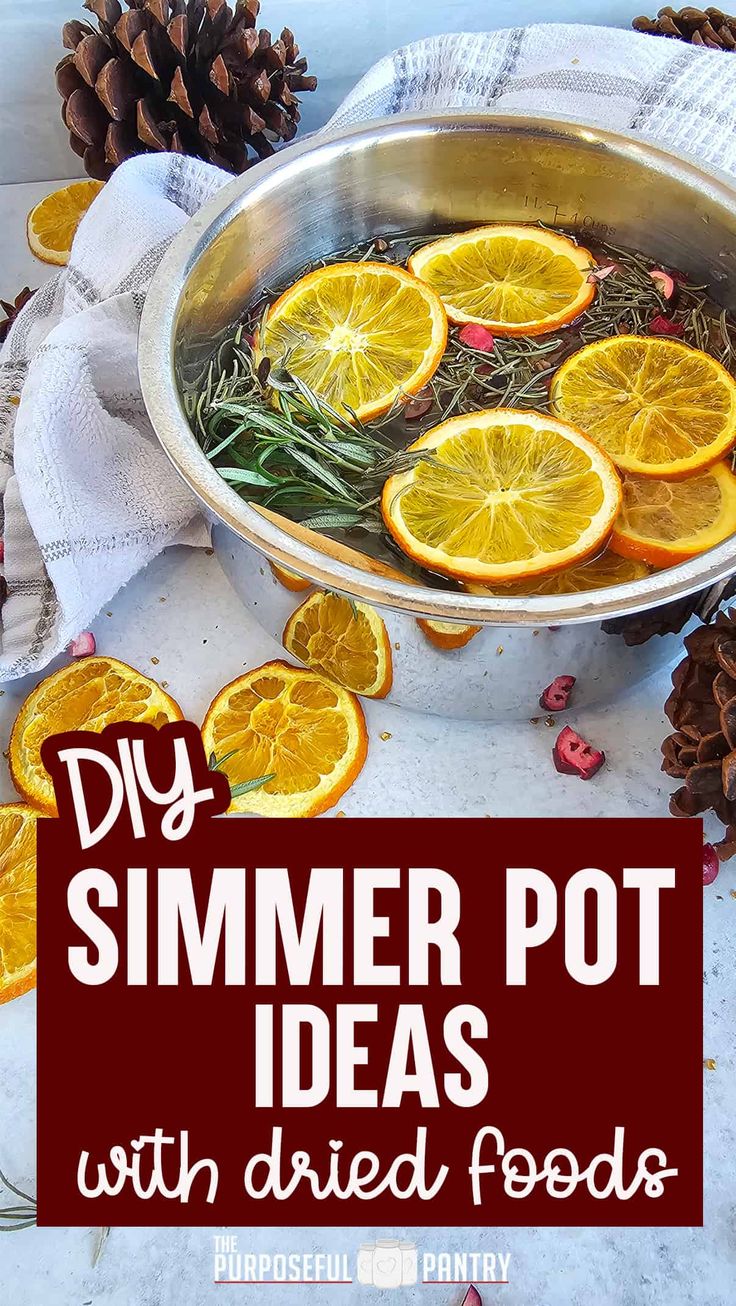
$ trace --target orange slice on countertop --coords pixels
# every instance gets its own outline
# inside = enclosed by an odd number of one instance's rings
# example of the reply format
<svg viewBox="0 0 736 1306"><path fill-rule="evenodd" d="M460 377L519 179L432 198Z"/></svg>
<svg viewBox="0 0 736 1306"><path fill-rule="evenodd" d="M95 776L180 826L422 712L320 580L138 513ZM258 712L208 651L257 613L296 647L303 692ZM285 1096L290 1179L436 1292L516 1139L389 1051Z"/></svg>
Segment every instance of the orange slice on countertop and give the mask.
<svg viewBox="0 0 736 1306"><path fill-rule="evenodd" d="M421 247L407 260L410 271L426 282L440 295L452 323L479 323L501 336L532 336L550 332L573 320L591 303L596 291L595 282L588 279L595 262L590 252L567 237L535 226L494 224L451 235Z"/></svg>
<svg viewBox="0 0 736 1306"><path fill-rule="evenodd" d="M77 226L104 185L102 181L85 180L72 183L48 195L31 210L27 220L27 236L29 247L34 255L44 262L56 265L67 265Z"/></svg>
<svg viewBox="0 0 736 1306"><path fill-rule="evenodd" d="M736 532L736 477L726 462L720 462L699 475L680 481L665 481L647 477L625 477L623 487L623 504L611 537L611 549L624 557L639 559L655 567L669 567L702 553L720 543Z"/></svg>
<svg viewBox="0 0 736 1306"><path fill-rule="evenodd" d="M388 411L394 403L417 392L430 380L443 355L447 339L447 317L441 300L429 286L399 266L385 263L341 263L319 268L300 279L270 307L258 333L258 355L283 364L312 391L346 417L366 421Z"/></svg>
<svg viewBox="0 0 736 1306"><path fill-rule="evenodd" d="M0 1003L5 1003L35 987L36 979L36 839L37 813L25 804L0 804Z"/></svg>
<svg viewBox="0 0 736 1306"><path fill-rule="evenodd" d="M422 566L452 577L489 584L529 579L569 566L598 551L608 537L621 504L621 484L612 463L600 449L576 429L549 416L530 411L497 409L464 414L435 427L410 446L411 451L427 453L407 471L388 478L382 493L382 512L387 528L400 547Z"/></svg>
<svg viewBox="0 0 736 1306"><path fill-rule="evenodd" d="M309 817L318 815L332 807L353 783L364 765L369 741L358 697L313 671L274 660L243 675L222 690L211 703L201 730L206 753L229 779L233 796L230 812L268 816Z"/></svg>
<svg viewBox="0 0 736 1306"><path fill-rule="evenodd" d="M166 722L184 719L181 708L157 683L123 662L107 657L94 655L81 658L40 681L22 704L12 729L9 748L9 766L14 785L23 798L39 811L53 815L56 811L52 781L41 760L41 745L48 736L72 730L102 731L108 724L125 721L150 723L158 727Z"/></svg>
<svg viewBox="0 0 736 1306"><path fill-rule="evenodd" d="M286 650L305 664L346 688L367 697L382 698L388 694L393 680L391 646L385 622L372 606L356 600L350 600L332 592L318 591L303 602L290 617L283 632L283 643Z"/></svg>
<svg viewBox="0 0 736 1306"><path fill-rule="evenodd" d="M677 340L666 337L623 335L598 340L570 356L553 376L550 395L552 410L561 418L576 425L605 450L623 473L674 480L694 475L720 460L736 441L736 381L716 359Z"/></svg>

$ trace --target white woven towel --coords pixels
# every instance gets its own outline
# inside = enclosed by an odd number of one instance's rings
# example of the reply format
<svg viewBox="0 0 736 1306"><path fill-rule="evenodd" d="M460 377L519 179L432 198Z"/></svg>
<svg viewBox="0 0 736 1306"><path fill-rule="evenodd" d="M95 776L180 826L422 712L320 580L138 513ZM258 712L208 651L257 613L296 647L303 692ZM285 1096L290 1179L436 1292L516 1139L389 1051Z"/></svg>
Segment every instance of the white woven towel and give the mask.
<svg viewBox="0 0 736 1306"><path fill-rule="evenodd" d="M230 178L203 163L174 155L149 155L131 161L114 174L79 227L69 267L41 288L14 324L0 358L0 491L3 503L4 571L8 594L2 610L1 679L40 669L92 620L113 594L170 542L203 539L196 504L159 449L145 415L137 379L136 346L139 316L147 285L170 240L196 209ZM450 35L412 44L380 61L359 83L334 116L329 127L418 108L488 106L500 111L565 115L577 120L640 133L714 166L736 173L736 56L627 32L581 26L541 25L483 35Z"/></svg>

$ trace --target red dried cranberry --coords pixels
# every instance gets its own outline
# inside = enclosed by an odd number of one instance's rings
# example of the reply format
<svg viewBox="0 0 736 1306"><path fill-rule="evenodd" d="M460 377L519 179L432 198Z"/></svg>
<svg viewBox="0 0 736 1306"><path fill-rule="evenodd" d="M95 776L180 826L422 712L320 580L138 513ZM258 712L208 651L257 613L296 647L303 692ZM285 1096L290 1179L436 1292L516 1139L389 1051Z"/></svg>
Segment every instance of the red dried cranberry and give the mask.
<svg viewBox="0 0 736 1306"><path fill-rule="evenodd" d="M558 773L576 775L587 781L598 772L605 763L605 755L603 751L594 749L584 739L567 725L560 733L555 743L553 751L553 761Z"/></svg>
<svg viewBox="0 0 736 1306"><path fill-rule="evenodd" d="M703 887L712 884L718 876L720 865L719 859L716 851L713 845L707 843L703 845Z"/></svg>
<svg viewBox="0 0 736 1306"><path fill-rule="evenodd" d="M649 330L651 334L657 334L680 337L684 335L684 326L681 322L676 322L660 314L652 318L649 324Z"/></svg>
<svg viewBox="0 0 736 1306"><path fill-rule="evenodd" d="M458 336L461 343L476 350L487 352L493 351L495 344L494 337L488 328L476 323L469 323L463 327Z"/></svg>
<svg viewBox="0 0 736 1306"><path fill-rule="evenodd" d="M576 677L568 675L559 675L545 689L539 699L540 706L545 710L554 712L563 710L567 708Z"/></svg>

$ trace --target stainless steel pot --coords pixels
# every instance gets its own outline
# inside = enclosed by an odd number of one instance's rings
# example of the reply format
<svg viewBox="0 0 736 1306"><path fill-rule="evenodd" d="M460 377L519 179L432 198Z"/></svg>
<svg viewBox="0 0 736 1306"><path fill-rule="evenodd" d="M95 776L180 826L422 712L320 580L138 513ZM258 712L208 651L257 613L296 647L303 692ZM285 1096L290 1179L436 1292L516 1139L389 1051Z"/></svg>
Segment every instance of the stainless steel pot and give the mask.
<svg viewBox="0 0 736 1306"><path fill-rule="evenodd" d="M559 673L577 675L576 705L603 699L646 676L676 653L679 637L657 635L638 645L628 643L644 612L700 594L698 602L714 604L736 567L736 547L732 539L697 559L641 581L586 594L546 598L483 598L404 583L331 558L316 539L306 542L253 510L224 482L200 451L183 412L178 388L184 370L270 281L286 282L307 262L381 233L438 230L490 221L542 221L636 248L687 272L725 306L736 307L736 192L730 182L632 137L567 122L480 113L399 116L294 146L228 185L189 222L161 263L149 291L141 326L139 364L144 398L153 425L166 452L199 499L212 524L214 548L239 597L277 641L289 614L305 598L280 586L265 561L270 558L320 586L376 606L386 624L391 642L394 676L389 700L414 709L467 718L527 717L538 714L538 693ZM433 647L417 625L416 617L483 626L467 646L450 651Z"/></svg>

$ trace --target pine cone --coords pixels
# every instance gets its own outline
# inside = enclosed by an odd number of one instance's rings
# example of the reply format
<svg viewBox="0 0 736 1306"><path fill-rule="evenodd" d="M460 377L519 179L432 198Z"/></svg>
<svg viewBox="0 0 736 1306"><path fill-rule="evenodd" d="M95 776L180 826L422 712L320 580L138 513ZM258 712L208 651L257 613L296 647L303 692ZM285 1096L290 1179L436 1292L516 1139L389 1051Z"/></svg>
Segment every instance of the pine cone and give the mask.
<svg viewBox="0 0 736 1306"><path fill-rule="evenodd" d="M602 629L606 634L621 635L626 646L639 646L656 635L662 636L680 632L693 616L697 615L704 624L710 622L721 604L736 595L736 577L684 598L627 616L607 620L602 623Z"/></svg>
<svg viewBox="0 0 736 1306"><path fill-rule="evenodd" d="M70 142L91 177L104 180L126 159L144 152L169 150L197 156L237 174L254 162L274 152L274 141L293 139L300 116L295 92L315 89L316 78L305 75L307 64L287 27L275 41L267 30L255 31L259 0L237 0L234 12L224 0L128 0L125 11L118 0L85 0L84 7L97 17L97 29L76 19L64 24L62 42L71 52L56 66L56 84L64 102L62 116L70 132Z"/></svg>
<svg viewBox="0 0 736 1306"><path fill-rule="evenodd" d="M0 299L0 308L6 317L0 322L0 345L4 342L12 324L20 311L36 292L25 286L16 296L14 302L8 302Z"/></svg>
<svg viewBox="0 0 736 1306"><path fill-rule="evenodd" d="M672 674L673 689L663 709L676 731L664 740L662 770L671 777L685 780L685 784L670 798L670 812L676 816L694 816L712 809L726 827L725 838L715 846L722 861L736 854L736 608L727 613L720 612L712 626L701 626L684 639L687 654Z"/></svg>
<svg viewBox="0 0 736 1306"><path fill-rule="evenodd" d="M687 6L677 11L668 5L659 10L656 19L636 17L632 24L634 30L654 35L662 35L682 40L697 45L715 49L736 50L736 19L713 6L703 10Z"/></svg>

